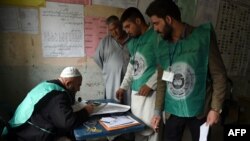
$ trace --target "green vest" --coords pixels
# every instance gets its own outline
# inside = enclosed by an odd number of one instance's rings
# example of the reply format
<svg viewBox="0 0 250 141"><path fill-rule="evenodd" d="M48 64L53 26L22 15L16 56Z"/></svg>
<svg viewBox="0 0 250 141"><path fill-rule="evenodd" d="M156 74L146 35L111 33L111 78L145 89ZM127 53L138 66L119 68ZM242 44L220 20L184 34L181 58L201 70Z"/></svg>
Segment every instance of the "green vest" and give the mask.
<svg viewBox="0 0 250 141"><path fill-rule="evenodd" d="M46 82L42 82L30 91L22 102L17 108L14 115L10 121L9 122L10 126L13 127L17 127L21 125L27 121L31 116L34 110L35 105L42 99L45 95L54 90L59 91L65 91L65 89L58 85L53 83Z"/></svg>
<svg viewBox="0 0 250 141"><path fill-rule="evenodd" d="M167 42L167 47L163 48L163 47L160 48L161 52L159 52L159 64L163 67L165 71L169 71L170 67L170 62L172 62L171 71L174 72L174 78L173 82L167 82L167 89L165 93L165 112L176 115L180 117L193 117L203 113L206 91L206 83L208 64L208 60L210 41L210 33L212 29L211 24L204 24L194 29L191 34L184 39L179 41L176 43L171 43Z"/></svg>
<svg viewBox="0 0 250 141"><path fill-rule="evenodd" d="M132 90L139 91L140 87L145 84L154 73L155 73L156 69L156 54L155 50L158 43L158 40L160 40L159 35L152 29L154 28L149 28L145 33L137 38L133 38L129 41L128 46L129 51L131 56L130 58L130 62L133 66L133 77Z"/></svg>

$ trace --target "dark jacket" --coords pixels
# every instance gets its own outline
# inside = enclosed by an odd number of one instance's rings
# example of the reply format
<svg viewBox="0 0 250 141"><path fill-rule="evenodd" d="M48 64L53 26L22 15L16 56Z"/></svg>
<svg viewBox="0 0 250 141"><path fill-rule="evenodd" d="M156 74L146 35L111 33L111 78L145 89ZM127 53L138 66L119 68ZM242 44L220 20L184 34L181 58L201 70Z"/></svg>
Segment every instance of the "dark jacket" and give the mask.
<svg viewBox="0 0 250 141"><path fill-rule="evenodd" d="M32 115L29 120L30 123L27 122L20 126L14 129L18 140L33 141L49 141L61 136L69 136L73 129L80 125L87 120L89 115L85 109L83 109L77 112L73 112L73 110L71 107L74 103L74 95L64 91L65 92L53 90L44 96L35 106L34 111ZM48 82L57 84L64 88L59 80L52 80ZM48 133L48 131L52 133ZM42 130L45 129L46 131Z"/></svg>

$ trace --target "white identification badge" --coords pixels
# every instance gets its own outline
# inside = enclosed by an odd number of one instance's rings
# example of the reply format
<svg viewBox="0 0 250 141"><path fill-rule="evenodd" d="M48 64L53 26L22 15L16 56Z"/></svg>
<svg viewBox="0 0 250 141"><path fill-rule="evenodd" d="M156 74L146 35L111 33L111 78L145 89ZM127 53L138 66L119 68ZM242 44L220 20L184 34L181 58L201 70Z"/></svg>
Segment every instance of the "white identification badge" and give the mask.
<svg viewBox="0 0 250 141"><path fill-rule="evenodd" d="M174 73L173 72L165 71L163 73L162 80L164 80L168 82L173 82L174 77Z"/></svg>

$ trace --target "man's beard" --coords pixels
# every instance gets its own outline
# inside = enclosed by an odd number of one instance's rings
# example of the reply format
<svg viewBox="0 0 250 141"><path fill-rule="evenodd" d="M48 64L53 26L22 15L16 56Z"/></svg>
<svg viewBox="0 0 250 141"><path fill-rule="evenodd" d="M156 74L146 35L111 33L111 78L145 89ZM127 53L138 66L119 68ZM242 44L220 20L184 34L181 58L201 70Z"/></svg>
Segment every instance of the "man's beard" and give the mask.
<svg viewBox="0 0 250 141"><path fill-rule="evenodd" d="M164 29L162 33L161 33L163 37L163 39L170 41L174 40L172 38L173 28L169 25L166 23L165 24Z"/></svg>
<svg viewBox="0 0 250 141"><path fill-rule="evenodd" d="M74 96L76 95L77 91L76 92L72 86L69 86L67 89L70 94Z"/></svg>
<svg viewBox="0 0 250 141"><path fill-rule="evenodd" d="M130 36L134 38L139 38L140 37L139 33L138 35Z"/></svg>
<svg viewBox="0 0 250 141"><path fill-rule="evenodd" d="M71 94L75 96L77 92L75 91L70 91Z"/></svg>
<svg viewBox="0 0 250 141"><path fill-rule="evenodd" d="M137 25L137 30L133 32L135 34L129 33L128 33L130 37L134 38L138 38L142 35L139 33L141 33L138 26Z"/></svg>

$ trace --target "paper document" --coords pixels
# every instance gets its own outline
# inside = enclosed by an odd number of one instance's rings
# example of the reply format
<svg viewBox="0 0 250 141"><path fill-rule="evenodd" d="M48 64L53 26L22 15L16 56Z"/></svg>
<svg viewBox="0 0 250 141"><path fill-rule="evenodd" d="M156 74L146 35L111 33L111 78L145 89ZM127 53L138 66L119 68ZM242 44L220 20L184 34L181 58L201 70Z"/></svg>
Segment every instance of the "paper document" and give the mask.
<svg viewBox="0 0 250 141"><path fill-rule="evenodd" d="M114 117L110 117L102 118L101 121L105 122L105 124L109 127L113 127L121 125L123 125L135 122L136 121L129 116L116 116Z"/></svg>
<svg viewBox="0 0 250 141"><path fill-rule="evenodd" d="M127 112L130 108L130 106L126 105L119 104L113 103L102 103L99 105L94 107L94 110L92 114L91 115L91 116L94 115L107 114L112 113ZM86 101L82 102L79 102L73 105L72 106L73 111L75 112L80 110L85 106L87 105Z"/></svg>
<svg viewBox="0 0 250 141"><path fill-rule="evenodd" d="M200 136L199 141L207 141L207 137L209 129L209 125L206 125L206 122L200 126Z"/></svg>
<svg viewBox="0 0 250 141"><path fill-rule="evenodd" d="M102 103L101 105L97 106L94 108L94 112L90 115L96 115L105 114L112 113L127 112L130 108L130 106L126 105L119 104L113 103Z"/></svg>
<svg viewBox="0 0 250 141"><path fill-rule="evenodd" d="M109 131L110 130L115 130L125 128L136 125L141 124L136 120L134 119L130 116L115 116L111 117L107 117L101 118L99 122L100 122L100 123L105 129Z"/></svg>
<svg viewBox="0 0 250 141"><path fill-rule="evenodd" d="M113 117L105 117L101 118L101 121L108 123L109 123L113 122L117 119Z"/></svg>

